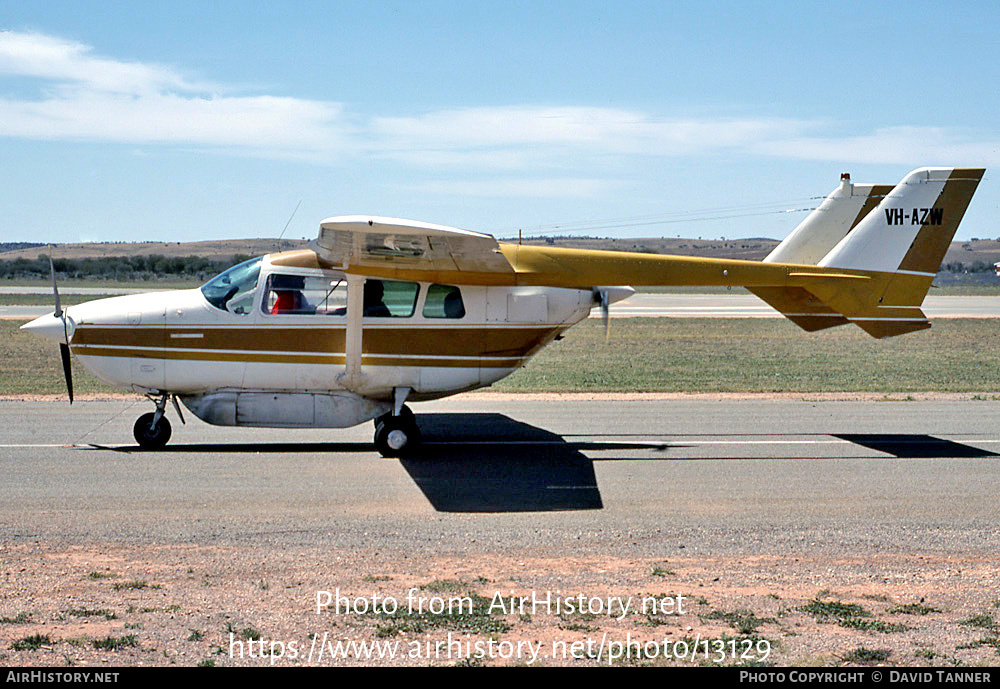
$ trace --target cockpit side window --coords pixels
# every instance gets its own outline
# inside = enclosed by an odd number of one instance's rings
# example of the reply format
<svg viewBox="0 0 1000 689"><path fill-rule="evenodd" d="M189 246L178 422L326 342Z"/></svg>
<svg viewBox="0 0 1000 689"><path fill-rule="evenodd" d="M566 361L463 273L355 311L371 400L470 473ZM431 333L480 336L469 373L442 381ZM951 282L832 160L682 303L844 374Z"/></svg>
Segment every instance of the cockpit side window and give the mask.
<svg viewBox="0 0 1000 689"><path fill-rule="evenodd" d="M424 318L438 318L459 319L465 317L465 308L460 289L455 286L432 284L428 289L424 304L423 313Z"/></svg>
<svg viewBox="0 0 1000 689"><path fill-rule="evenodd" d="M347 281L342 277L332 279L329 275L307 276L279 273L274 273L268 276L264 298L261 303L262 312L271 315L300 315L345 316L347 305Z"/></svg>
<svg viewBox="0 0 1000 689"><path fill-rule="evenodd" d="M247 314L251 309L259 275L262 257L258 257L232 267L212 279L200 288L208 303L218 309L241 315Z"/></svg>
<svg viewBox="0 0 1000 689"><path fill-rule="evenodd" d="M367 279L365 282L363 300L363 317L387 317L404 318L411 317L414 313L419 290L419 283L390 280Z"/></svg>

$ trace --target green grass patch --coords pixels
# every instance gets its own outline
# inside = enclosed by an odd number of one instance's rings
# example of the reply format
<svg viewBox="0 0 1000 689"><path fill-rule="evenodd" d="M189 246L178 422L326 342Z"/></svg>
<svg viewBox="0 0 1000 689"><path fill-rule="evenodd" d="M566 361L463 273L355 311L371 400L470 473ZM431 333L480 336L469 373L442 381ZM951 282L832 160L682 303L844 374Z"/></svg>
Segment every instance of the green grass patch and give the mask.
<svg viewBox="0 0 1000 689"><path fill-rule="evenodd" d="M971 649L985 647L993 647L1000 655L1000 637L993 636L991 637L986 637L955 647L958 649Z"/></svg>
<svg viewBox="0 0 1000 689"><path fill-rule="evenodd" d="M22 612L12 617L0 617L0 624L27 624L31 622L31 614Z"/></svg>
<svg viewBox="0 0 1000 689"><path fill-rule="evenodd" d="M906 604L894 606L888 609L888 614L898 614L919 615L921 616L933 613L941 613L943 610L917 603Z"/></svg>
<svg viewBox="0 0 1000 689"><path fill-rule="evenodd" d="M48 635L42 635L36 634L14 641L10 647L13 650L22 651L20 650L34 651L44 646L50 646L54 643Z"/></svg>
<svg viewBox="0 0 1000 689"><path fill-rule="evenodd" d="M392 614L380 613L371 616L377 621L376 636L380 638L393 637L403 633L422 634L431 630L440 629L469 634L492 636L507 632L510 628L509 623L489 613L491 600L473 592L469 592L463 597L468 599L467 603L457 604L453 607L440 613L425 612L413 612L401 609Z"/></svg>
<svg viewBox="0 0 1000 689"><path fill-rule="evenodd" d="M849 604L834 600L823 600L819 596L798 609L822 620L834 619L843 620L860 617L870 617L869 611L857 604Z"/></svg>
<svg viewBox="0 0 1000 689"><path fill-rule="evenodd" d="M883 633L898 633L907 631L911 628L901 624L888 623L883 621L858 617L849 617L838 621L839 626L846 628Z"/></svg>
<svg viewBox="0 0 1000 689"><path fill-rule="evenodd" d="M239 632L240 637L245 640L259 640L261 637L261 633L253 627L246 627Z"/></svg>
<svg viewBox="0 0 1000 689"><path fill-rule="evenodd" d="M631 391L668 392L811 392L856 391L879 392L960 391L977 392L1000 389L1000 349L981 346L1000 337L1000 319L940 319L928 330L883 340L874 339L853 325L808 334L784 319L630 318L611 321L611 343L605 344L603 326L599 319L589 319L566 332L565 338L546 347L522 369L494 386L506 392Z"/></svg>
<svg viewBox="0 0 1000 689"><path fill-rule="evenodd" d="M859 647L846 654L843 658L844 662L855 663L866 663L881 662L887 660L891 654L891 650L887 649L868 649Z"/></svg>
<svg viewBox="0 0 1000 689"><path fill-rule="evenodd" d="M992 616L988 614L980 614L978 615L974 615L966 619L959 622L960 625L988 629L992 629L996 628L996 624Z"/></svg>
<svg viewBox="0 0 1000 689"><path fill-rule="evenodd" d="M0 305L5 306L9 305L26 306L54 306L54 298L51 292L51 283L48 294L0 294ZM60 293L60 302L62 307L71 306L98 299L115 296L111 294L70 294L64 295Z"/></svg>
<svg viewBox="0 0 1000 689"><path fill-rule="evenodd" d="M460 580L445 579L441 580L435 580L420 587L424 590L435 593L456 593L465 591L469 588L470 584Z"/></svg>
<svg viewBox="0 0 1000 689"><path fill-rule="evenodd" d="M68 610L66 614L72 617L79 617L83 618L96 617L102 617L106 620L112 620L117 619L117 615L113 612L103 609L90 609L83 608Z"/></svg>
<svg viewBox="0 0 1000 689"><path fill-rule="evenodd" d="M139 643L136 635L125 635L127 636L117 637L109 636L102 639L97 639L93 641L94 648L100 650L117 651L125 648L138 647Z"/></svg>
<svg viewBox="0 0 1000 689"><path fill-rule="evenodd" d="M132 581L115 583L112 588L116 591L127 590L140 590L148 588L159 588L159 586L153 585L149 585L145 580L134 580Z"/></svg>

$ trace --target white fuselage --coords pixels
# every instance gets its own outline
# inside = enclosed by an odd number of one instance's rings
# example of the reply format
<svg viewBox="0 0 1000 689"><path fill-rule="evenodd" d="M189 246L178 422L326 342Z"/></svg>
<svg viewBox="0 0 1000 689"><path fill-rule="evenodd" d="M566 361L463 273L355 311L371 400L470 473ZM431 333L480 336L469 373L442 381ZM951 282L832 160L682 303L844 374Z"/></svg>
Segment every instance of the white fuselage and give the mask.
<svg viewBox="0 0 1000 689"><path fill-rule="evenodd" d="M390 305L394 314L370 315L360 296L366 279L341 272L272 261L281 254L263 257L254 283L227 304L210 304L211 291L196 289L123 296L89 302L67 308L71 349L86 369L107 383L141 392L175 393L196 415L213 424L240 425L343 427L357 424L392 409L395 390L406 389L409 400L431 399L489 385L513 372L558 334L588 316L594 300L590 290L541 287L454 286L378 281L405 296L403 304ZM347 287L341 309L313 297L300 312L278 312L280 290L266 288L284 281L300 285L329 285L328 295ZM452 300L460 293L461 316L433 302L442 293Z"/></svg>

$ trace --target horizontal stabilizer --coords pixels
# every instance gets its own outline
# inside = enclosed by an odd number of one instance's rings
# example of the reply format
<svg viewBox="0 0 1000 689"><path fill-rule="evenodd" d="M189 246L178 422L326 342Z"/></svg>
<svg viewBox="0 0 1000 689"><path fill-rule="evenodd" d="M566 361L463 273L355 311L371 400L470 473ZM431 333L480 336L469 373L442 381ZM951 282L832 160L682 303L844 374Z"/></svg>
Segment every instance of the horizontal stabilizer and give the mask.
<svg viewBox="0 0 1000 689"><path fill-rule="evenodd" d="M798 287L750 287L750 291L805 331L812 332L845 324L849 322L843 315L835 311L804 288Z"/></svg>

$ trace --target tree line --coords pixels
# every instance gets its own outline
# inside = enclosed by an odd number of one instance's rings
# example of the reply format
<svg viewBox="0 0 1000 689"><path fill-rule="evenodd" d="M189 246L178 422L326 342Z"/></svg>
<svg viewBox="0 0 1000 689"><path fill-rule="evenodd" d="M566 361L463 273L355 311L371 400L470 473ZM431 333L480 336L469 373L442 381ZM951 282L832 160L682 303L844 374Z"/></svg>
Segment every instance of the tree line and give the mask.
<svg viewBox="0 0 1000 689"><path fill-rule="evenodd" d="M969 273L994 272L994 264L983 260L978 260L970 262L965 262L959 261L942 263L939 272L952 273Z"/></svg>
<svg viewBox="0 0 1000 689"><path fill-rule="evenodd" d="M252 256L237 254L229 258L194 256L166 256L154 255L116 256L93 258L53 258L53 265L59 278L71 278L104 279L122 281L141 281L155 279L206 279L237 263L247 260ZM45 278L51 276L48 254L39 254L36 260L21 258L10 260L0 260L0 279Z"/></svg>

